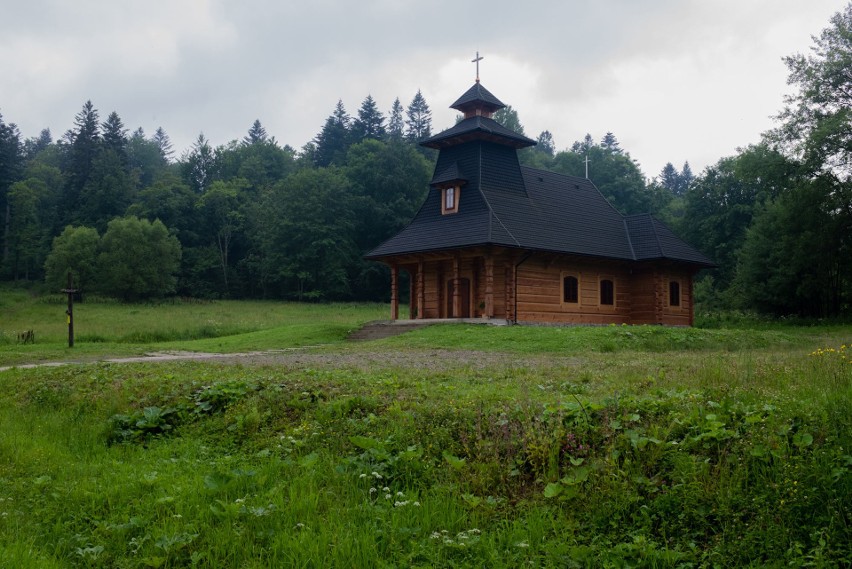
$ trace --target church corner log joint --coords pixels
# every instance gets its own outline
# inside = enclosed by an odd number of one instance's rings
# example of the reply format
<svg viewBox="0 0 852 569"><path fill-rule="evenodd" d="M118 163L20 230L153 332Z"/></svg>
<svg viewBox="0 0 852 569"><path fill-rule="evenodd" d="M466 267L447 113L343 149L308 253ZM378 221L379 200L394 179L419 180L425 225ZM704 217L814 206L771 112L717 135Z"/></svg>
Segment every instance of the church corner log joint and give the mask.
<svg viewBox="0 0 852 569"><path fill-rule="evenodd" d="M694 318L693 277L698 270L715 266L712 261L675 235L669 228L649 214L624 216L611 206L590 180L521 166L516 152L536 142L499 124L491 117L504 105L476 79L476 83L451 106L465 117L458 124L420 143L439 152L428 196L413 220L403 230L368 253L366 258L389 264L391 274L391 319L399 319L400 269L409 273L410 319L492 318L510 321L563 324L652 324L691 326Z"/></svg>

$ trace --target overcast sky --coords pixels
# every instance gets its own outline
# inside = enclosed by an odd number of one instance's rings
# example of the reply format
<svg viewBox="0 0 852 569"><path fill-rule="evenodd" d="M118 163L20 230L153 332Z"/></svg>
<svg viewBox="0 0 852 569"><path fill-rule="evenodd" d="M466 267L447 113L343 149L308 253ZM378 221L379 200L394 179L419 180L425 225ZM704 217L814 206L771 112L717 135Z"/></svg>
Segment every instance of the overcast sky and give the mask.
<svg viewBox="0 0 852 569"><path fill-rule="evenodd" d="M3 0L0 21L0 112L6 122L16 122L25 138L50 127L55 140L69 129L86 100L91 100L103 119L114 109L131 131L141 126L149 136L161 125L168 133L179 156L202 131L214 146L243 137L256 118L277 141L298 149L316 135L339 98L352 116L369 93L387 116L395 96L406 106L420 88L432 110L434 133L453 125L456 112L446 108L475 82L475 51L482 52L481 83L505 103L516 109L529 137L550 130L560 151L589 133L598 141L610 130L650 178L658 174L667 161L680 167L687 159L696 172L758 139L770 127L788 89L782 56L810 51L812 39L847 2L836 0L547 0L510 1L422 0Z"/></svg>

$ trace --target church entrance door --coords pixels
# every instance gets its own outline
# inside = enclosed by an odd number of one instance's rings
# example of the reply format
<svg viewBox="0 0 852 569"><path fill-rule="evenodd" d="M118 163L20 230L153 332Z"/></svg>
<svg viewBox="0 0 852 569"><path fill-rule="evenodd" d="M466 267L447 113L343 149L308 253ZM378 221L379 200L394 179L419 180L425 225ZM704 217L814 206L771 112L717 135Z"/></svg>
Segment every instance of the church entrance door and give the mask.
<svg viewBox="0 0 852 569"><path fill-rule="evenodd" d="M447 308L446 313L448 317L465 318L470 318L470 279L466 278L457 279L459 283L460 305L460 314L453 315L454 279L447 280L447 296L446 294Z"/></svg>

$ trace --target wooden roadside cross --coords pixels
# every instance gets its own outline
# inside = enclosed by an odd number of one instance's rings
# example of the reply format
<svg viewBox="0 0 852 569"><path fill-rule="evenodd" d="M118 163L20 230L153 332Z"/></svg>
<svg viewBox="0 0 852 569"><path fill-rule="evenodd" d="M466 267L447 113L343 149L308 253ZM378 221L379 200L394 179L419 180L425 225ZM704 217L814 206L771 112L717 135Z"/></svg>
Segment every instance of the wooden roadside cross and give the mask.
<svg viewBox="0 0 852 569"><path fill-rule="evenodd" d="M66 311L68 328L68 345L70 349L74 346L74 336L73 313L73 296L78 290L73 288L73 281L72 272L69 270L67 274L67 288L61 290L62 293L67 293L68 297L68 306Z"/></svg>

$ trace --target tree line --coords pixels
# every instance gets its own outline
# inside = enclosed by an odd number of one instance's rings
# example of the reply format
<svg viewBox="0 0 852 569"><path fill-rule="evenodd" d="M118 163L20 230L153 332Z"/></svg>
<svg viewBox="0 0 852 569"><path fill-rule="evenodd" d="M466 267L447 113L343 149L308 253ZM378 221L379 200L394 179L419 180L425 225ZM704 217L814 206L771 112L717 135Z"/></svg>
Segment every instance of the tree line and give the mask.
<svg viewBox="0 0 852 569"><path fill-rule="evenodd" d="M431 110L419 90L406 107L397 98L386 115L368 95L353 117L339 100L314 139L298 150L278 143L256 120L243 139L215 147L202 134L177 158L163 128L149 136L139 128L130 134L115 111L102 121L92 102L86 102L68 132L55 141L48 130L28 140L0 115L0 214L3 220L0 279L46 282L59 289L69 268L75 268L88 291L132 299L173 294L214 298L282 298L308 300L386 300L389 276L383 265L364 261L361 255L405 226L424 199L436 155L416 143L432 134ZM852 312L852 95L852 6L848 4L815 39L811 54L785 57L795 92L786 98L774 130L695 175L687 162L678 168L670 163L649 179L611 132L596 140L589 134L559 152L549 130L538 134L536 146L519 152L523 164L567 174L589 177L612 204L624 213L652 212L720 266L699 276L695 295L705 308L747 308L774 315L835 316ZM517 111L507 106L494 117L508 128L524 133ZM147 258L139 242L159 251Z"/></svg>

